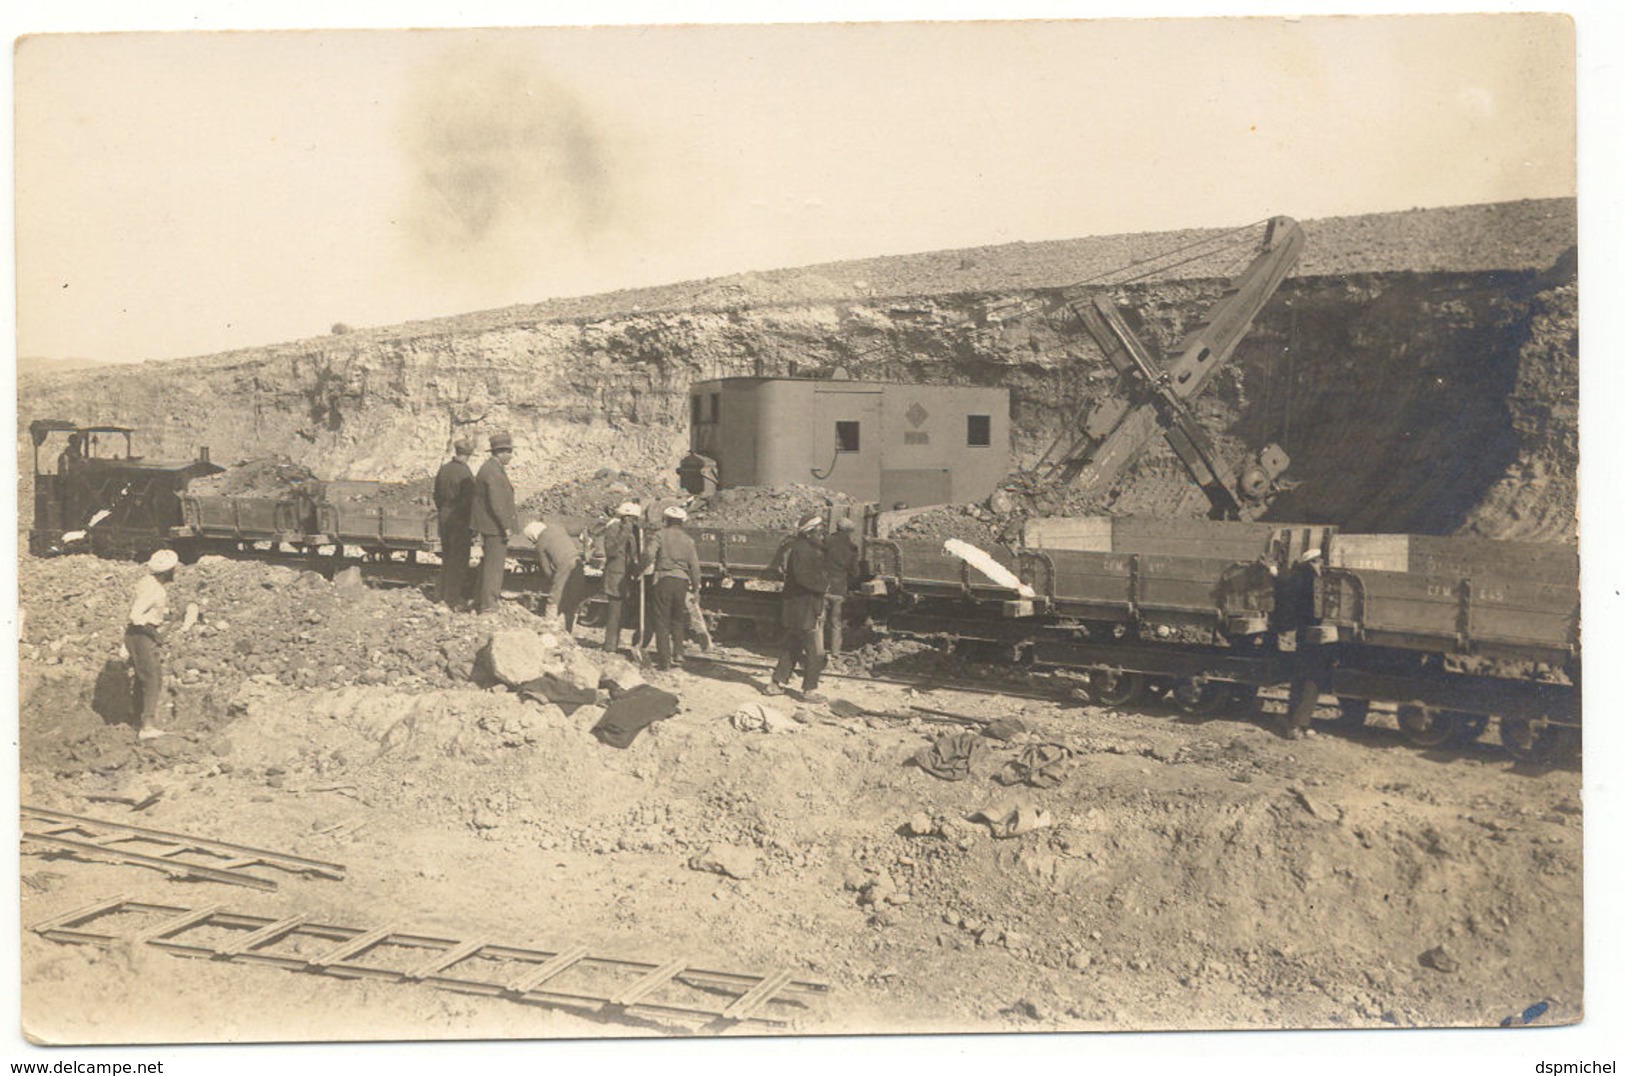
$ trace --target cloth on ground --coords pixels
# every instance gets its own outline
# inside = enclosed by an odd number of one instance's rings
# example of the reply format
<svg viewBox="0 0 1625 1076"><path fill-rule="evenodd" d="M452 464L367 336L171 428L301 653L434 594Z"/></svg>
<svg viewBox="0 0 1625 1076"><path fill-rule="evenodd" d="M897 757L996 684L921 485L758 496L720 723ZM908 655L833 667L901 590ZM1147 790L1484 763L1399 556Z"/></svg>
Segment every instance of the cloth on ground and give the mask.
<svg viewBox="0 0 1625 1076"><path fill-rule="evenodd" d="M1049 811L1039 809L1027 801L1013 801L985 808L968 816L969 820L982 822L988 825L994 838L1010 838L1050 826L1054 823Z"/></svg>
<svg viewBox="0 0 1625 1076"><path fill-rule="evenodd" d="M963 780L970 776L973 765L987 749L979 735L971 732L956 732L942 734L932 743L915 754L913 760L920 768L931 775L947 781Z"/></svg>
<svg viewBox="0 0 1625 1076"><path fill-rule="evenodd" d="M1040 788L1054 788L1063 782L1068 774L1073 753L1069 747L1056 743L1032 743L1023 747L1018 757L1005 763L995 778L999 783L1007 785L1023 783Z"/></svg>
<svg viewBox="0 0 1625 1076"><path fill-rule="evenodd" d="M603 744L623 749L629 746L642 730L654 722L672 716L680 707L679 696L646 684L632 689L610 703L601 718L591 731Z"/></svg>

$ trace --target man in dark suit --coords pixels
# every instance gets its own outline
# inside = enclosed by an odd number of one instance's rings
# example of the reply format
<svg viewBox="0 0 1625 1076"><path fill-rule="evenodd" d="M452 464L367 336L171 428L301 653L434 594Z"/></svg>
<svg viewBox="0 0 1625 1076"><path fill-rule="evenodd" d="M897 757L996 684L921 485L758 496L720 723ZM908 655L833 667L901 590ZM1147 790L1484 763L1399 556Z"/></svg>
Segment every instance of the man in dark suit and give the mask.
<svg viewBox="0 0 1625 1076"><path fill-rule="evenodd" d="M453 609L460 609L467 600L468 576L472 538L471 516L474 497L474 476L468 462L474 449L473 441L463 438L453 442L454 458L443 464L436 475L434 489L434 502L437 512L442 564L440 594L443 601Z"/></svg>
<svg viewBox="0 0 1625 1076"><path fill-rule="evenodd" d="M476 600L476 610L483 614L497 611L504 575L509 537L518 529L514 489L507 473L507 466L514 454L513 439L509 433L492 434L490 441L491 455L482 465L475 478L471 520L472 529L481 536L482 556L479 591Z"/></svg>

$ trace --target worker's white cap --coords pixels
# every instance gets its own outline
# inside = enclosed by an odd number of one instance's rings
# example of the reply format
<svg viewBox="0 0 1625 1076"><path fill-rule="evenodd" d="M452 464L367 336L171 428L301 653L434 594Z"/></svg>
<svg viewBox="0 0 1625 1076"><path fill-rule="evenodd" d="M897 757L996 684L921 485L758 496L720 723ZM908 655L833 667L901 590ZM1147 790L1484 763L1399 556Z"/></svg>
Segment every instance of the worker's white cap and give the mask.
<svg viewBox="0 0 1625 1076"><path fill-rule="evenodd" d="M154 574L162 574L173 570L179 565L179 558L176 552L170 549L161 549L152 554L147 564L149 571Z"/></svg>
<svg viewBox="0 0 1625 1076"><path fill-rule="evenodd" d="M526 540L534 542L546 529L546 524L540 521L532 521L526 525L523 532Z"/></svg>
<svg viewBox="0 0 1625 1076"><path fill-rule="evenodd" d="M663 513L663 517L668 520L672 520L680 522L686 521L688 517L686 510L679 506L672 506L665 509Z"/></svg>
<svg viewBox="0 0 1625 1076"><path fill-rule="evenodd" d="M798 532L806 532L818 529L823 525L823 517L821 513L813 512L803 516L798 525Z"/></svg>
<svg viewBox="0 0 1625 1076"><path fill-rule="evenodd" d="M1300 562L1307 562L1319 558L1322 554L1322 550L1317 547L1305 551L1299 558Z"/></svg>
<svg viewBox="0 0 1625 1076"><path fill-rule="evenodd" d="M620 504L616 510L616 515L624 517L628 516L633 517L641 517L643 513L642 506L636 503L628 501Z"/></svg>

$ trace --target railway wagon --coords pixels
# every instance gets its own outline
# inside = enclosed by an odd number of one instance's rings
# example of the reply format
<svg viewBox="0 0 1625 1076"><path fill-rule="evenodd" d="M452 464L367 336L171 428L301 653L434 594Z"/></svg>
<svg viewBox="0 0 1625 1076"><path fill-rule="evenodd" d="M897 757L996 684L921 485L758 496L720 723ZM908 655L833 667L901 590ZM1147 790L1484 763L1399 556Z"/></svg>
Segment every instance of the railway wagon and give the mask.
<svg viewBox="0 0 1625 1076"><path fill-rule="evenodd" d="M887 632L973 640L1000 645L1012 661L1087 672L1098 700L1124 706L1149 689L1167 690L1181 708L1198 714L1298 676L1306 642L1331 665L1325 689L1352 720L1362 720L1372 701L1397 705L1402 730L1419 744L1472 737L1499 717L1501 738L1516 755L1535 755L1576 740L1579 728L1579 563L1572 547L1425 536L1339 534L1332 528L1170 522L1161 534L1154 523L1066 521L1051 530L1097 536L1095 549L994 546L984 551L1030 590L1028 595L984 576L933 541L864 537L865 582L846 604L848 616ZM52 434L72 432L93 450L36 482L35 552L60 551L73 523L83 523L90 552L138 557L169 544L190 560L204 553L299 563L325 573L358 563L369 577L422 583L438 569L437 519L429 506L383 507L303 487L275 497L198 495L187 490L190 479L221 470L205 459L167 464L128 455L127 429L46 421L33 426L37 472L40 445ZM788 533L699 524L691 529L705 569L701 600L712 614L765 626L777 622L776 557ZM1327 566L1314 574L1306 608L1286 617L1282 591L1313 548ZM538 589L534 550L520 535L510 541L511 590ZM1229 526L1221 541L1201 541L1202 526ZM106 441L125 438L126 454L106 453ZM577 534L588 521L559 519Z"/></svg>

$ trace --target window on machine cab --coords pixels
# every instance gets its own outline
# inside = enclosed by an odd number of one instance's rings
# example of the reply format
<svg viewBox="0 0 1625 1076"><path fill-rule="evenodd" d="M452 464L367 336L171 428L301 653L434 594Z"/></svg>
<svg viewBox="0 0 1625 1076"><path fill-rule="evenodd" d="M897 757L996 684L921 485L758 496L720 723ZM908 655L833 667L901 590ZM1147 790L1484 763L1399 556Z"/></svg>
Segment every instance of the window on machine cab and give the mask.
<svg viewBox="0 0 1625 1076"><path fill-rule="evenodd" d="M982 415L972 414L967 416L967 447L991 447L991 415Z"/></svg>
<svg viewBox="0 0 1625 1076"><path fill-rule="evenodd" d="M839 452L860 452L860 423L856 421L839 421L835 423L836 449Z"/></svg>

